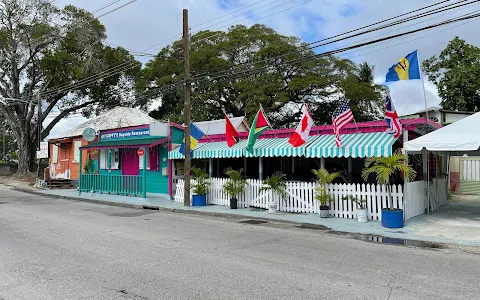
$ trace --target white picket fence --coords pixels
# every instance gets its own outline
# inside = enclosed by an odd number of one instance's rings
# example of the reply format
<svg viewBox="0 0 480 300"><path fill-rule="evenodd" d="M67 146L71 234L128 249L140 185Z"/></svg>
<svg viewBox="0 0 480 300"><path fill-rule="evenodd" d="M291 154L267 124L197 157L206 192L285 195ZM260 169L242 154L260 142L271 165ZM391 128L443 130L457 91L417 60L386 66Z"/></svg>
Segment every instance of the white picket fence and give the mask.
<svg viewBox="0 0 480 300"><path fill-rule="evenodd" d="M335 217L344 218L356 218L357 206L349 200L342 199L346 196L351 195L367 200L368 218L371 220L381 220L381 209L388 207L388 193L385 186L365 184L331 184L328 191L335 196L335 201L330 204L330 214ZM287 181L287 188L288 197L277 201L277 209L280 211L296 213L319 213L319 203L315 199L315 183L311 182L303 182ZM266 209L270 200L274 197L271 192L265 192L259 193L258 191L263 184L262 180L247 180L247 185L246 192L239 197L238 208L256 207ZM217 178L211 178L211 183L207 197L208 204L229 206L229 198L223 189L223 184L229 179ZM393 207L403 209L403 195L402 186L393 185L392 189ZM174 198L176 202L183 202L184 194L184 180L179 180L176 187L176 192Z"/></svg>
<svg viewBox="0 0 480 300"><path fill-rule="evenodd" d="M427 194L427 181L416 181L407 183L406 192L406 200L407 204L405 208L405 219L407 220L425 213L428 209ZM447 182L447 178L434 178L430 184L430 210L435 211L440 207L448 203Z"/></svg>

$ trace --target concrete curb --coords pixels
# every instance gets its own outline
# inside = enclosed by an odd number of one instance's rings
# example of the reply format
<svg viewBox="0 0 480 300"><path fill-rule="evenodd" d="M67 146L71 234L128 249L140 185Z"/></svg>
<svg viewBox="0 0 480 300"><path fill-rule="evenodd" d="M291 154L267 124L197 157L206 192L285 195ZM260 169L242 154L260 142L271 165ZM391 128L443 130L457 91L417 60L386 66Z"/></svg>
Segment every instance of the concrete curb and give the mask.
<svg viewBox="0 0 480 300"><path fill-rule="evenodd" d="M194 215L213 217L229 219L247 219L288 224L301 225L306 228L313 229L331 230L332 229L322 225L284 220L241 215L241 214L230 213L210 212L177 208L168 208L152 205L137 205L125 203L121 203L99 200L89 199L74 197L62 196L47 194L27 188L4 184L13 188L14 190L26 193L57 199L70 200L80 202L80 201L98 204L139 209L145 209L156 210L166 212L178 213Z"/></svg>
<svg viewBox="0 0 480 300"><path fill-rule="evenodd" d="M256 220L280 224L287 224L308 229L319 230L331 234L336 234L350 237L359 240L363 240L358 237L366 236L372 236L392 239L391 237L375 234L363 234L344 231L339 231L323 225L285 220L242 215L233 213L210 212L178 208L169 208L152 205L138 205L123 203L119 203L107 201L64 196L47 194L27 188L20 187L4 183L0 183L13 188L14 190L35 195L57 199L69 200L77 202L83 202L138 209L145 209L156 210L166 212L177 213L201 216L240 220ZM461 245L455 243L435 242L434 241L416 240L407 240L411 242L420 242L437 245L436 247L431 247L431 250L442 249L454 249L473 254L480 254L480 247L476 246ZM420 248L417 246L403 245L402 246ZM393 243L383 243L391 245L400 246Z"/></svg>

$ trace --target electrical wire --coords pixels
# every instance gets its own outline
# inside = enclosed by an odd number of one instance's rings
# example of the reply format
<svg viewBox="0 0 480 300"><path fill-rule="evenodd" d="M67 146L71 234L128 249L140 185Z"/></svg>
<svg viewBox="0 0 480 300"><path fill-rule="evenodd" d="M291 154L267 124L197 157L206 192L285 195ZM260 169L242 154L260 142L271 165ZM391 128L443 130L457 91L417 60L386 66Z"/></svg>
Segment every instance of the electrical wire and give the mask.
<svg viewBox="0 0 480 300"><path fill-rule="evenodd" d="M71 89L80 87L84 87L84 86L94 82L97 80L110 77L133 68L137 65L133 61L131 64L127 63L122 64L118 66L112 68L124 67L114 71L114 73L109 73L106 77L102 77L101 74L97 74L90 77L83 79L76 83L68 85L63 85L59 87L55 87L54 89L50 89L41 94L44 97L51 96L55 94L55 93L60 94L67 91L66 89ZM302 3L286 9L287 10L313 0L308 0ZM282 12L282 11L270 15L266 16L266 17ZM135 1L130 1L130 2L126 4L129 4ZM81 84L77 87L76 84ZM105 73L104 71L100 73Z"/></svg>
<svg viewBox="0 0 480 300"><path fill-rule="evenodd" d="M480 17L480 13L474 14L470 13L465 15L438 23L417 29L386 37L370 41L364 43L356 44L333 50L328 51L318 54L313 55L310 57L304 57L289 61L281 62L275 65L281 65L283 64L300 62L315 58L324 57L340 53L373 44L397 38L403 36L427 30L450 24L471 19L477 20L476 18ZM255 73L259 71L273 66L271 65L267 65L265 66L251 69L246 71L234 73L222 74L224 75L218 74L214 76L203 79L207 79L210 81L214 81L223 78L227 77L230 79L243 77ZM192 80L202 79L201 78L197 78L193 77ZM311 48L319 47L315 46Z"/></svg>
<svg viewBox="0 0 480 300"><path fill-rule="evenodd" d="M79 86L83 86L87 85L93 81L101 79L103 73L107 73L104 71L92 78L91 77L89 82L88 79L90 78L82 79L85 81L80 82L75 83L78 84L82 84ZM119 65L121 66L116 66L108 70L113 70L114 74L109 74L106 76L113 76L118 72L122 72L131 67L133 66L123 65ZM405 15L431 7L441 4L448 1L441 1L441 2L419 9L415 10L411 12L400 15L401 16ZM75 84L73 84L69 86L62 86L61 89L57 90L57 92L64 92L66 87L67 88L71 88L75 87ZM367 26L361 27L363 28L370 27L376 24L385 22L387 20L382 21ZM449 5L449 6L454 5L455 5L462 2L466 2L468 0L464 0ZM386 20L394 19L400 17L398 16ZM349 32L357 31L360 29L355 29L357 30L355 30ZM346 33L342 34L337 36L345 35ZM319 41L315 42L310 44L318 43ZM125 66L123 69L119 67ZM324 39L327 40L332 38L327 38L329 39ZM119 68L121 69L114 70L118 68ZM48 94L46 95L50 95L52 94ZM268 59L269 60L273 58ZM241 63L244 64L246 63Z"/></svg>
<svg viewBox="0 0 480 300"><path fill-rule="evenodd" d="M469 1L471 0L463 0L452 4L412 16L384 25L358 33L344 37L347 33L351 33L383 23L389 20L395 19L405 15L432 7L432 5L403 14L378 22L353 30L317 41L306 44L298 49L294 51L270 58L261 60L241 62L231 67L232 69L240 66L249 65L260 63L266 63L292 54L296 54L304 50L311 50L314 48L331 44L351 38L383 29L394 26L427 16L448 10L455 9L467 5L475 4L479 2L479 0L475 0L468 3L458 4L460 3ZM310 46L323 42L322 44L312 47ZM332 41L334 37L343 37L336 39ZM442 1L437 4L441 4L446 1ZM449 6L456 5L458 6L449 7ZM201 76L202 74L196 75Z"/></svg>

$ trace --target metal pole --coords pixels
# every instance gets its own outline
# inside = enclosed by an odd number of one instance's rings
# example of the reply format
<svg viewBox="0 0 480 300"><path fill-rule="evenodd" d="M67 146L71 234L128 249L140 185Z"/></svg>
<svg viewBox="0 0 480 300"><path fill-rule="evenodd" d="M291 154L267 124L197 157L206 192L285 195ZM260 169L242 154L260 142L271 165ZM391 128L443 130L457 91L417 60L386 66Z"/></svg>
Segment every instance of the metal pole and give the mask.
<svg viewBox="0 0 480 300"><path fill-rule="evenodd" d="M348 179L349 183L352 183L352 157L348 157L347 160L347 165L348 175Z"/></svg>
<svg viewBox="0 0 480 300"><path fill-rule="evenodd" d="M37 102L38 100L37 107L37 139L38 137L37 144L37 154L40 150L41 138L42 127L41 116L41 88L37 95ZM40 177L40 166L41 158L37 158L37 183Z"/></svg>
<svg viewBox="0 0 480 300"><path fill-rule="evenodd" d="M406 177L404 173L404 179L403 191L404 195L403 200L403 206L404 224L406 221L407 213L406 213L408 208L407 205L408 205L407 200L408 195L407 191L408 181L408 177L407 175ZM403 133L403 147L404 149L405 145L408 141L408 130L404 130ZM405 163L407 165L409 164L408 159L408 154L409 153L405 152L405 158L406 156Z"/></svg>
<svg viewBox="0 0 480 300"><path fill-rule="evenodd" d="M429 119L428 112L427 102L425 88L423 72L421 65L420 55L420 51L418 47L417 50L417 57L420 73L422 84L423 93L425 105L425 109L426 117L427 123Z"/></svg>
<svg viewBox="0 0 480 300"><path fill-rule="evenodd" d="M78 150L80 151L79 164L79 186L78 191L79 195L81 195L82 181L82 149Z"/></svg>
<svg viewBox="0 0 480 300"><path fill-rule="evenodd" d="M263 180L263 157L259 157L259 180Z"/></svg>
<svg viewBox="0 0 480 300"><path fill-rule="evenodd" d="M188 10L184 8L183 13L183 48L184 70L184 117L185 129L184 133L185 147L185 159L184 166L185 170L184 193L184 206L190 206L190 181L191 173L190 132L191 115L190 98L191 95L190 84L189 51L189 38L188 15Z"/></svg>
<svg viewBox="0 0 480 300"><path fill-rule="evenodd" d="M150 150L146 147L143 147L144 154L142 158L143 160L143 165L142 176L143 182L142 180L143 187L143 191L142 195L144 199L145 198L147 197L147 177L147 151L149 151Z"/></svg>
<svg viewBox="0 0 480 300"><path fill-rule="evenodd" d="M210 158L209 161L209 177L212 178L213 176L213 158Z"/></svg>

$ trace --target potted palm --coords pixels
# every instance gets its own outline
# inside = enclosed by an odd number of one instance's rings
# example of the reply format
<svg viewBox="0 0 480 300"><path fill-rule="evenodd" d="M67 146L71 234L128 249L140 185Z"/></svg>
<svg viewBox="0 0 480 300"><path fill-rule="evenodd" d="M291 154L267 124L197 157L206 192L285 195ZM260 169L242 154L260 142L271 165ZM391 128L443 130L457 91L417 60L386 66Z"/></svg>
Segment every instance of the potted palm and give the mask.
<svg viewBox="0 0 480 300"><path fill-rule="evenodd" d="M203 171L203 170L196 168L191 168L194 174L193 178L196 180L192 183L194 195L192 197L192 206L205 206L207 205L207 201L206 197L210 183L208 179L208 174Z"/></svg>
<svg viewBox="0 0 480 300"><path fill-rule="evenodd" d="M268 177L264 182L264 186L259 189L259 193L267 191L272 191L272 200L269 202L268 207L269 213L275 213L277 209L277 203L276 199L278 195L281 199L285 198L288 194L286 190L286 186L285 179L286 175L280 172L275 172L272 176Z"/></svg>
<svg viewBox="0 0 480 300"><path fill-rule="evenodd" d="M246 179L242 178L242 169L236 170L229 168L224 172L229 178L230 180L226 182L223 186L224 190L230 198L230 209L237 209L238 205L238 201L237 197L245 191L245 187L247 183Z"/></svg>
<svg viewBox="0 0 480 300"><path fill-rule="evenodd" d="M377 183L380 185L384 185L387 187L388 195L388 208L382 208L381 219L382 217L382 226L389 228L400 228L404 226L403 209L393 208L393 204L391 192L391 180L394 174L399 171L410 180L414 180L416 173L411 166L407 164L407 157L401 153L397 152L388 157L371 157L365 160L365 167L362 173L362 177L366 182L371 174L375 174Z"/></svg>
<svg viewBox="0 0 480 300"><path fill-rule="evenodd" d="M336 179L344 179L342 172L329 173L326 169L322 168L317 170L313 169L312 171L316 178L319 185L315 190L315 200L319 201L320 207L320 218L329 218L329 204L335 200L333 195L328 192L328 185L332 183Z"/></svg>
<svg viewBox="0 0 480 300"><path fill-rule="evenodd" d="M367 199L362 199L357 197L353 195L349 195L343 199L348 200L349 200L356 204L357 206L356 215L357 213L357 218L358 222L363 223L369 222L368 221L368 220Z"/></svg>

